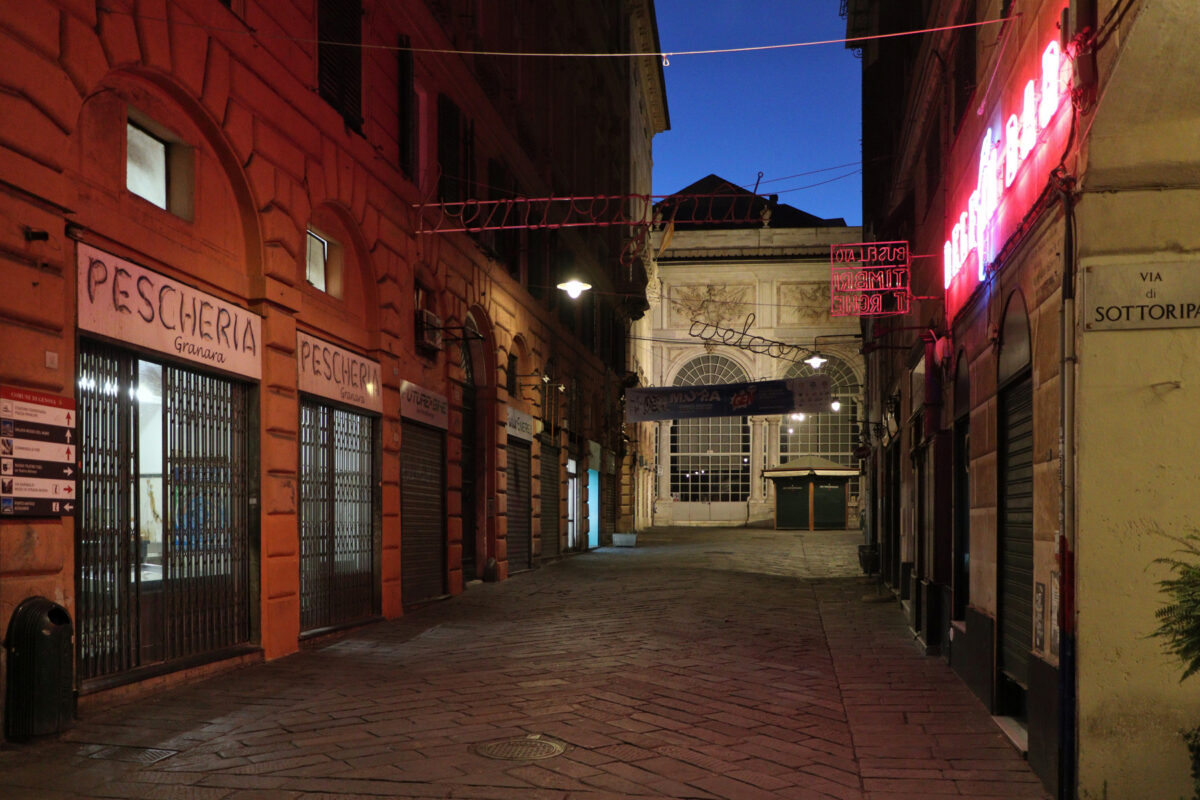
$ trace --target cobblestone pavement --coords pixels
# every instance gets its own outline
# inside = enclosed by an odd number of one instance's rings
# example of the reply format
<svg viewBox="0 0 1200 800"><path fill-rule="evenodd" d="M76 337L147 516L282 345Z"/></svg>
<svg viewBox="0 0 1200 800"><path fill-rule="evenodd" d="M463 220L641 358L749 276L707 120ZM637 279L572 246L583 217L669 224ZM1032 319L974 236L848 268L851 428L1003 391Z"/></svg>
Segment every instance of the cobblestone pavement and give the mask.
<svg viewBox="0 0 1200 800"><path fill-rule="evenodd" d="M874 587L857 573L857 532L807 533L753 529L669 529L640 534L637 548L609 548L565 559L498 584L475 584L464 594L392 621L360 628L322 647L155 694L152 698L92 714L61 737L0 748L0 797L51 800L82 797L217 800L352 798L465 798L479 800L613 800L617 798L719 798L731 800L895 800L952 796L975 798L1045 798L1039 783L978 702L940 659L918 655L896 604L862 602Z"/></svg>

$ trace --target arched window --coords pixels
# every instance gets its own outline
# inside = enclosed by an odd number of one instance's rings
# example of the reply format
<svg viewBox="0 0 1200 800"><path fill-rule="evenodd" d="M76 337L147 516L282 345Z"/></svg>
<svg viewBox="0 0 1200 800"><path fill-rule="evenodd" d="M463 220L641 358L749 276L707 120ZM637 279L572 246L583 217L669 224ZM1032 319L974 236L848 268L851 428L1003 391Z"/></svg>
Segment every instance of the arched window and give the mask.
<svg viewBox="0 0 1200 800"><path fill-rule="evenodd" d="M857 379L849 366L836 358L829 358L820 370L814 370L806 363L795 363L786 371L785 378L807 377L817 374L828 374L831 380L832 401L838 409L820 413L784 415L780 421L780 438L779 449L781 462L807 455L815 455L848 467L856 466L858 462L853 452L859 443L859 387ZM858 496L858 481L856 477L850 481L849 492L852 497Z"/></svg>
<svg viewBox="0 0 1200 800"><path fill-rule="evenodd" d="M670 484L672 497L682 502L711 502L744 501L748 498L750 485L750 427L746 417L714 417L678 420L672 421L670 442L671 464ZM674 386L688 386L746 382L748 378L744 370L730 358L716 355L703 355L685 364L676 377Z"/></svg>

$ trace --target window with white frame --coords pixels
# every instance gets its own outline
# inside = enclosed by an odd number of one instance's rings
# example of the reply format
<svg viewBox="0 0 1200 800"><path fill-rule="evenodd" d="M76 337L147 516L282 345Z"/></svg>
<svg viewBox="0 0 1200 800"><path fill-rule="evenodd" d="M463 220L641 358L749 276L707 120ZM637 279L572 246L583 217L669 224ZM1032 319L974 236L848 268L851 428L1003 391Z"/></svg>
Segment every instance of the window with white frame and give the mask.
<svg viewBox="0 0 1200 800"><path fill-rule="evenodd" d="M309 284L322 291L326 291L326 270L328 261L329 241L311 230L307 231L307 241L306 279Z"/></svg>
<svg viewBox="0 0 1200 800"><path fill-rule="evenodd" d="M712 417L672 421L670 432L670 490L673 498L682 502L740 502L748 499L750 488L750 425L747 417ZM745 382L748 378L744 370L733 360L720 355L703 355L687 363L675 378L674 386L706 385Z"/></svg>
<svg viewBox="0 0 1200 800"><path fill-rule="evenodd" d="M848 467L858 466L854 451L859 442L859 388L857 379L849 366L840 360L830 357L820 370L813 370L807 363L794 363L785 374L785 378L808 377L818 374L827 374L831 381L832 402L829 412L810 414L795 413L781 416L779 450L781 463L801 456L814 455ZM858 497L858 478L852 478L848 490L850 496Z"/></svg>
<svg viewBox="0 0 1200 800"><path fill-rule="evenodd" d="M165 210L167 206L167 143L143 129L131 123L127 123L127 188L135 194Z"/></svg>
<svg viewBox="0 0 1200 800"><path fill-rule="evenodd" d="M343 253L341 245L334 239L317 229L311 227L307 230L306 241L306 254L305 277L307 283L317 290L338 298L342 296Z"/></svg>

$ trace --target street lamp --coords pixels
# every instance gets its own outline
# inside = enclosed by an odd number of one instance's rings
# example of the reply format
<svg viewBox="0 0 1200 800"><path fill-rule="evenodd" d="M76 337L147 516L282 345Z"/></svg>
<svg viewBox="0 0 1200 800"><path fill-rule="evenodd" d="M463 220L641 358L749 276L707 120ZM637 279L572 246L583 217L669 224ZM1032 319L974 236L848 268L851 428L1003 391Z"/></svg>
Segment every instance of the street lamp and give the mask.
<svg viewBox="0 0 1200 800"><path fill-rule="evenodd" d="M809 358L804 360L804 363L808 364L814 371L819 369L828 359L825 358L814 352Z"/></svg>
<svg viewBox="0 0 1200 800"><path fill-rule="evenodd" d="M583 292L592 288L588 283L572 278L570 280L557 284L557 288L566 292L570 298L577 299Z"/></svg>

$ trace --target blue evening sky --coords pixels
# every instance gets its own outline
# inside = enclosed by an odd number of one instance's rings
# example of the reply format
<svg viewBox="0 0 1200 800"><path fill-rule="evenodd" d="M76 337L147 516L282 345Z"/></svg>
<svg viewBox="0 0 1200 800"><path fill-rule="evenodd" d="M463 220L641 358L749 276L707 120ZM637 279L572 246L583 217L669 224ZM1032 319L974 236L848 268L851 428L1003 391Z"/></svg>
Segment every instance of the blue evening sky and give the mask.
<svg viewBox="0 0 1200 800"><path fill-rule="evenodd" d="M653 194L665 196L711 173L752 190L760 170L764 173L759 194L779 194L780 201L823 218L844 217L849 225L861 225L861 174L860 89L861 61L841 43L758 52L675 56L664 69L671 129L654 137ZM655 0L661 47L664 52L756 46L844 38L845 22L838 14L839 0Z"/></svg>

